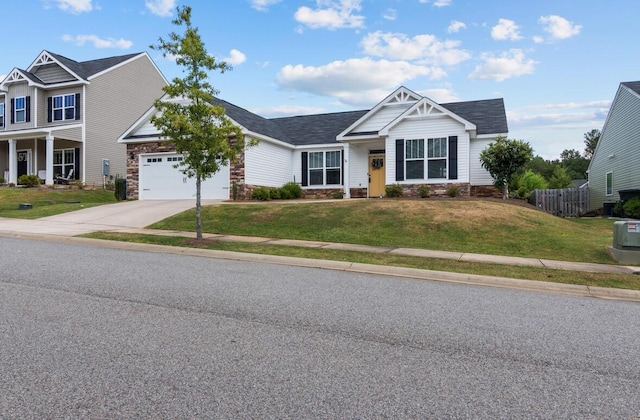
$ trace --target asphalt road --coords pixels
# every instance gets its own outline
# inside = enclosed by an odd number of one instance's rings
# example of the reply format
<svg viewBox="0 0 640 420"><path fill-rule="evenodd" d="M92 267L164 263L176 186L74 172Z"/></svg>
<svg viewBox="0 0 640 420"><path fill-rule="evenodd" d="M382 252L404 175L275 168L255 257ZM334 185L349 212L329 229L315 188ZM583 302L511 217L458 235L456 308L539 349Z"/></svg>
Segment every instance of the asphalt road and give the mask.
<svg viewBox="0 0 640 420"><path fill-rule="evenodd" d="M583 298L314 269L120 250L0 237L0 418L475 418L637 418L640 414L640 303Z"/></svg>

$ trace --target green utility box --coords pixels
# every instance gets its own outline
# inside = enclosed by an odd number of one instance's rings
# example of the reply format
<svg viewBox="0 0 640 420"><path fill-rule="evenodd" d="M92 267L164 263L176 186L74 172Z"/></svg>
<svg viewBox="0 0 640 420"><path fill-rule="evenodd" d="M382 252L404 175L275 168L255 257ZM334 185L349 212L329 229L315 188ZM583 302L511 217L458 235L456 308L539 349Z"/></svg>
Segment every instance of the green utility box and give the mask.
<svg viewBox="0 0 640 420"><path fill-rule="evenodd" d="M610 248L612 255L619 263L628 264L640 265L640 220L636 221L618 221L614 223L613 247Z"/></svg>

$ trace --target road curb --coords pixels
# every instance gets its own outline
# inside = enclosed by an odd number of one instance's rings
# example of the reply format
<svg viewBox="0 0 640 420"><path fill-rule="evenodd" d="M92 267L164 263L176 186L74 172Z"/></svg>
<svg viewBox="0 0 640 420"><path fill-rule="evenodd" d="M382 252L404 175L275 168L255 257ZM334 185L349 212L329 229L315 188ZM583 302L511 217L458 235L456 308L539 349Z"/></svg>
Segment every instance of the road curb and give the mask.
<svg viewBox="0 0 640 420"><path fill-rule="evenodd" d="M409 278L419 280L445 282L479 286L503 288L587 297L626 301L640 302L640 291L566 284L459 273L386 266L338 261L301 258L203 249L107 240L78 237L67 237L52 235L23 234L0 232L0 236L34 240L43 240L51 242L85 245L114 249L119 249L143 252L151 252L240 261L275 264L380 275Z"/></svg>

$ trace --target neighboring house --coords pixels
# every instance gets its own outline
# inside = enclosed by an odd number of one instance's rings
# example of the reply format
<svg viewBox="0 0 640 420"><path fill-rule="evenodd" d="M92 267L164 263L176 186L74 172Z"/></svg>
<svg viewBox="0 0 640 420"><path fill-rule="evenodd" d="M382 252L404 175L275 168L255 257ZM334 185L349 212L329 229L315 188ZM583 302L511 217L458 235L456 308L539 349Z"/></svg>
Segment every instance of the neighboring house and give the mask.
<svg viewBox="0 0 640 420"><path fill-rule="evenodd" d="M439 104L401 86L371 110L266 119L222 100L216 99L216 103L224 107L229 118L242 129L246 136L260 140L258 145L247 149L239 161L221 171L203 184L203 198L226 199L233 198L248 199L256 187L279 187L288 182L300 183L308 196L331 197L337 194L346 197L377 197L385 195L385 185L402 184L407 196L415 196L420 185L429 184L433 192L443 193L450 185L460 186L463 195L476 195L481 188L493 185L492 178L479 162L479 154L499 136L506 136L508 131L503 99L497 99ZM195 182L181 174L174 166L183 158L160 136L158 131L149 121L156 111L152 107L119 138L118 142L127 145L128 162L127 181L129 198L166 199L191 198L195 196Z"/></svg>
<svg viewBox="0 0 640 420"><path fill-rule="evenodd" d="M72 179L81 181L89 185L102 185L117 174L126 175L126 147L115 140L124 131L160 97L167 82L146 52L80 62L44 50L27 69L14 68L0 83L0 171L6 182L16 183L21 175L32 174L41 177L46 184L53 184L56 176L67 176L72 172ZM109 177L103 177L103 168L109 168Z"/></svg>
<svg viewBox="0 0 640 420"><path fill-rule="evenodd" d="M590 211L606 207L620 199L619 190L640 189L640 81L621 83L614 98L588 169L588 183L590 191Z"/></svg>

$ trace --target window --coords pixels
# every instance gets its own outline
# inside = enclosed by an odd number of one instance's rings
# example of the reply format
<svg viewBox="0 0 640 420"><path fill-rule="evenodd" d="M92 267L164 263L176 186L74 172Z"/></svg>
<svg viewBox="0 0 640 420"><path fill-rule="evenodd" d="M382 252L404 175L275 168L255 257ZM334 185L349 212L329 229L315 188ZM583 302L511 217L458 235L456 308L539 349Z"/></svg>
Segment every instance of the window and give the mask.
<svg viewBox="0 0 640 420"><path fill-rule="evenodd" d="M608 196L613 195L613 176L612 172L607 172L606 175L606 195Z"/></svg>
<svg viewBox="0 0 640 420"><path fill-rule="evenodd" d="M5 123L5 115L4 110L5 112L5 107L4 103L0 103L0 127L4 127Z"/></svg>
<svg viewBox="0 0 640 420"><path fill-rule="evenodd" d="M428 178L447 178L447 138L441 137L443 138L432 138L428 139Z"/></svg>
<svg viewBox="0 0 640 420"><path fill-rule="evenodd" d="M424 139L410 139L405 142L406 152L405 154L406 158L406 179L424 179Z"/></svg>
<svg viewBox="0 0 640 420"><path fill-rule="evenodd" d="M76 118L75 111L75 105L76 99L74 94L67 95L55 96L52 99L52 107L53 121L73 120Z"/></svg>
<svg viewBox="0 0 640 420"><path fill-rule="evenodd" d="M325 152L308 152L308 185L341 185L342 167L342 156L341 151L329 151Z"/></svg>
<svg viewBox="0 0 640 420"><path fill-rule="evenodd" d="M21 123L26 122L26 98L24 97L17 97L16 99L15 97L14 113L15 117L14 121L17 123Z"/></svg>
<svg viewBox="0 0 640 420"><path fill-rule="evenodd" d="M67 176L72 168L73 170L75 166L75 149L60 149L58 150L54 150L53 163L53 169L55 176Z"/></svg>

